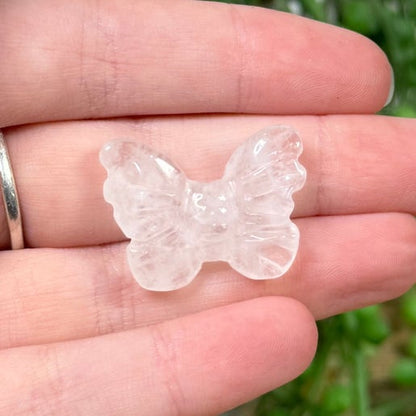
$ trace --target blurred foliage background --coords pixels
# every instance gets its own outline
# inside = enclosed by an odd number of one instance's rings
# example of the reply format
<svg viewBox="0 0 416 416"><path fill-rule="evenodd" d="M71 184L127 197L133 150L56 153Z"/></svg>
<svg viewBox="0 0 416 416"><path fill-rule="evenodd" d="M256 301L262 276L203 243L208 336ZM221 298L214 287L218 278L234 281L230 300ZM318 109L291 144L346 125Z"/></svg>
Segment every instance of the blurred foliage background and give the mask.
<svg viewBox="0 0 416 416"><path fill-rule="evenodd" d="M382 305L377 305L344 314L319 322L320 341L316 358L308 370L300 377L288 384L259 398L253 402L228 412L225 416L373 416L416 416L416 287L399 299ZM260 6L298 14L357 31L375 41L386 53L394 69L396 88L393 102L380 113L404 117L416 117L416 0L258 0L232 1L223 2Z"/></svg>

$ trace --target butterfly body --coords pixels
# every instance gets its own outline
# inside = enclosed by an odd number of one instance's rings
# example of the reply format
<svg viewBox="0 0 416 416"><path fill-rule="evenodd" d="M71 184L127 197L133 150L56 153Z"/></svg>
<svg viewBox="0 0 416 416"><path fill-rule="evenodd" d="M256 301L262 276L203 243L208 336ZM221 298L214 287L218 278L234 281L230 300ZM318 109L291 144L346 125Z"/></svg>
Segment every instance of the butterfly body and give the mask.
<svg viewBox="0 0 416 416"><path fill-rule="evenodd" d="M232 181L217 180L209 183L202 183L194 181L189 181L189 194L185 201L184 214L188 219L190 231L193 235L194 244L201 252L201 257L208 261L216 261L220 260L227 261L227 252L226 247L233 238L236 222L238 217L237 208L235 201L235 190Z"/></svg>

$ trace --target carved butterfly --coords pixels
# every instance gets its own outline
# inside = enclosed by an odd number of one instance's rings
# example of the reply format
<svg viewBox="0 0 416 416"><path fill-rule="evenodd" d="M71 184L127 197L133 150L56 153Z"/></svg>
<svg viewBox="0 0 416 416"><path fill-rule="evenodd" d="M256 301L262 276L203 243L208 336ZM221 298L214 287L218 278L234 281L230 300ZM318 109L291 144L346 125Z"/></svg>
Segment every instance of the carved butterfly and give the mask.
<svg viewBox="0 0 416 416"><path fill-rule="evenodd" d="M273 126L256 133L235 150L227 164L222 178L209 183L203 183L187 179L184 173L166 158L141 144L124 140L113 141L103 146L99 158L109 174L104 186L104 198L113 205L115 220L127 237L131 239L127 249L128 262L135 279L143 288L159 291L175 290L189 284L198 273L203 262L226 261L238 272L251 279L267 279L279 277L287 271L295 258L299 242L299 230L289 219L294 207L292 194L303 186L306 178L306 171L298 161L302 148L301 140L290 126Z"/></svg>

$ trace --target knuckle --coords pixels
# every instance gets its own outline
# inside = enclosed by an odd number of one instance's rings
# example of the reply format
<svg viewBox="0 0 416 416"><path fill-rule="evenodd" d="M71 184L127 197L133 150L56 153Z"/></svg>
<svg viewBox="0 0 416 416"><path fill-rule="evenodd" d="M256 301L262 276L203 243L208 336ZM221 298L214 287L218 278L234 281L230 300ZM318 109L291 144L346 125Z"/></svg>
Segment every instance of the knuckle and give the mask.
<svg viewBox="0 0 416 416"><path fill-rule="evenodd" d="M183 408L184 409L186 400L184 391L177 375L178 361L177 345L166 327L159 325L154 325L151 327L151 334L156 361L160 367L160 371L159 372L164 389L164 397L169 410L166 414L178 416L184 414Z"/></svg>

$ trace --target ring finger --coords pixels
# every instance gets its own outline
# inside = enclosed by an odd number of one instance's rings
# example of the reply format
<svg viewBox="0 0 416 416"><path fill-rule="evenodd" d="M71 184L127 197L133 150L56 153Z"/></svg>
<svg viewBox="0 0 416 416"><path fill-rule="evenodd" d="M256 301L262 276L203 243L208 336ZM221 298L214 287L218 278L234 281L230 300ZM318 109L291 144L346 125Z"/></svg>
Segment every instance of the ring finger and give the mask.
<svg viewBox="0 0 416 416"><path fill-rule="evenodd" d="M0 349L22 345L46 343L93 336L141 327L230 303L266 295L283 295L298 299L310 309L316 318L321 318L395 297L405 291L415 280L416 258L416 222L409 214L379 214L304 218L295 220L301 231L300 249L294 264L287 274L280 279L265 281L253 281L240 276L223 263L207 264L191 285L181 290L165 293L149 292L139 287L130 274L125 259L125 242L86 248L62 249L38 249L1 252L2 276L0 280Z"/></svg>

